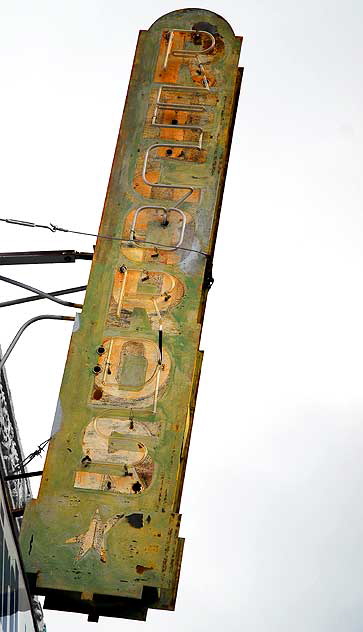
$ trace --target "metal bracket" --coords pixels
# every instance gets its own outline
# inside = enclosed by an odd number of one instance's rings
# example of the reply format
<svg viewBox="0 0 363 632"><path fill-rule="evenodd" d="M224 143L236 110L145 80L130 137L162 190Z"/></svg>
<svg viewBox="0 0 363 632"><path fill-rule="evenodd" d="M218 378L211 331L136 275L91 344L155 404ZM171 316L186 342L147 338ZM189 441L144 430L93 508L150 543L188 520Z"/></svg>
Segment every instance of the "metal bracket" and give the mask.
<svg viewBox="0 0 363 632"><path fill-rule="evenodd" d="M77 260L92 260L93 256L93 253L82 252L78 252L74 250L52 250L48 251L39 251L17 252L0 253L0 265L13 265L36 264L61 263L73 263Z"/></svg>
<svg viewBox="0 0 363 632"><path fill-rule="evenodd" d="M25 507L25 506L22 507L13 509L11 512L13 517L15 518L19 518L23 516L24 515Z"/></svg>
<svg viewBox="0 0 363 632"><path fill-rule="evenodd" d="M5 476L4 479L5 481L9 481L23 479L32 477L37 476L41 476L43 473L43 471L36 471L32 472L25 472L18 474L14 474Z"/></svg>

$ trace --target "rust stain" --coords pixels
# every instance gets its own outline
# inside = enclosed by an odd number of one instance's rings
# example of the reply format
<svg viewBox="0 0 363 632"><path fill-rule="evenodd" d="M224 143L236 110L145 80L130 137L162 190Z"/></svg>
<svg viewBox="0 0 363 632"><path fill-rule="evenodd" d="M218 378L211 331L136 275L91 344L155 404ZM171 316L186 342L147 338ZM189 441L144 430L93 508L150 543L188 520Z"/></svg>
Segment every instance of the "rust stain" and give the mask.
<svg viewBox="0 0 363 632"><path fill-rule="evenodd" d="M59 429L49 448L38 499L29 502L23 520L21 538L24 560L35 594L44 594L49 607L112 616L145 619L147 608L174 609L184 541L179 537L180 517L179 510L201 365L200 337L241 76L238 64L241 41L223 18L203 9L186 9L165 15L140 35L99 233L124 241L98 239L79 328L73 333L60 394ZM52 557L49 561L49 541L52 545Z"/></svg>
<svg viewBox="0 0 363 632"><path fill-rule="evenodd" d="M141 565L136 565L136 571L138 574L142 574L147 571L152 570L153 570L153 567L149 567Z"/></svg>

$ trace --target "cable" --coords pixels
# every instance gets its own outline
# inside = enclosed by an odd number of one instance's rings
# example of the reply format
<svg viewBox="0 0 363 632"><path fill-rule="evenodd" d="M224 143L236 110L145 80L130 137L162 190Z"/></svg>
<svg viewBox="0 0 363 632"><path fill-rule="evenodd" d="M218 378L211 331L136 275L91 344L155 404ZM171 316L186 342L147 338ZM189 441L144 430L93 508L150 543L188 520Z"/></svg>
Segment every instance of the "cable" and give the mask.
<svg viewBox="0 0 363 632"><path fill-rule="evenodd" d="M123 238L108 236L104 235L72 230L59 227L51 223L49 226L19 220L0 218L0 222L4 222L29 227L44 228L54 232L58 231L104 239L119 241L125 243L136 243L145 244L161 248L169 248L168 245L149 241L134 239L132 240ZM174 250L180 250L197 253L208 258L209 254L199 250L180 246L176 246Z"/></svg>
<svg viewBox="0 0 363 632"><path fill-rule="evenodd" d="M12 471L10 475L14 474L19 469L26 467L35 457L40 456L42 452L51 439L51 436L50 438L44 441L40 444L38 446L35 450L35 451L31 453L26 457L24 458L22 462L18 464L14 470Z"/></svg>
<svg viewBox="0 0 363 632"><path fill-rule="evenodd" d="M38 295L38 297L45 298L64 306L75 308L82 308L84 305L62 300L51 294L42 291L38 289L26 284L4 276L0 274L0 280L8 283L25 289Z"/></svg>
<svg viewBox="0 0 363 632"><path fill-rule="evenodd" d="M120 241L124 243L131 243L130 239L121 238L103 235L71 230L62 228L50 223L51 229L54 233L56 231L67 232L86 236L90 236L105 239ZM144 240L133 239L132 241L135 243L140 243L162 248L169 247L168 245ZM183 247L178 245L175 249L196 253L209 258L209 254L199 250Z"/></svg>
<svg viewBox="0 0 363 632"><path fill-rule="evenodd" d="M44 297L37 295L38 296L25 297L8 301L0 302L0 308L10 306L31 302L44 299ZM87 286L78 286L73 288L69 288L62 290L47 293L52 296L56 296L66 294L75 293L86 290Z"/></svg>
<svg viewBox="0 0 363 632"><path fill-rule="evenodd" d="M36 227L48 229L52 232L55 232L55 230L52 226L36 224L36 223L13 219L0 219L0 221L5 221L3 222L19 225L30 227Z"/></svg>

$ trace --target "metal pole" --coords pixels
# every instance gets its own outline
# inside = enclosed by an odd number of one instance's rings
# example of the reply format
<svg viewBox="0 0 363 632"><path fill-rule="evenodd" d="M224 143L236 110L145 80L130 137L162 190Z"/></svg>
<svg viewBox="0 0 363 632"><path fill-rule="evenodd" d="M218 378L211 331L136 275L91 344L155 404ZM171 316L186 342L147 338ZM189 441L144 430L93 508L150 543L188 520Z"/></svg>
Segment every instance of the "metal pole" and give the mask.
<svg viewBox="0 0 363 632"><path fill-rule="evenodd" d="M52 301L64 306L76 308L82 308L83 306L82 304L78 304L66 301L64 301L38 289L18 281L16 281L7 277L0 275L0 280L8 283L28 290L43 297L43 298L47 298Z"/></svg>
<svg viewBox="0 0 363 632"><path fill-rule="evenodd" d="M4 477L5 482L16 480L28 478L37 476L41 476L43 473L43 469L42 471L26 472L19 474L8 475Z"/></svg>
<svg viewBox="0 0 363 632"><path fill-rule="evenodd" d="M0 252L0 266L7 265L43 264L60 263L72 263L78 260L92 260L94 254L90 253L80 252L73 250L52 250L50 251L37 251L15 252L5 252L7 253Z"/></svg>
<svg viewBox="0 0 363 632"><path fill-rule="evenodd" d="M0 373L3 367L9 356L25 329L34 322L45 319L74 321L75 317L68 316L52 315L41 315L32 318L25 322L22 326L18 331L10 344L7 350L3 356L0 361Z"/></svg>

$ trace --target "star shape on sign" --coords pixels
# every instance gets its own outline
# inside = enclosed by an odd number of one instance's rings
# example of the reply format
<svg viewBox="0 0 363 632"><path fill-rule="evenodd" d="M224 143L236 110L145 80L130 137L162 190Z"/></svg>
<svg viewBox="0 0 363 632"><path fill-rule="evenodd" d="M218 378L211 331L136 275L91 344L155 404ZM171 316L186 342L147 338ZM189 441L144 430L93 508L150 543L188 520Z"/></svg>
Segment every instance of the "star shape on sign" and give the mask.
<svg viewBox="0 0 363 632"><path fill-rule="evenodd" d="M85 556L90 550L94 549L99 552L101 562L105 563L106 561L105 536L116 523L124 517L124 514L117 514L112 517L106 522L102 522L99 509L96 509L95 513L86 532L71 538L70 538L64 542L68 544L79 543L80 547L79 552L74 559L79 560Z"/></svg>

